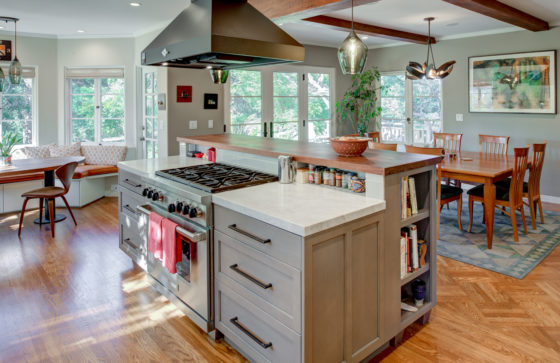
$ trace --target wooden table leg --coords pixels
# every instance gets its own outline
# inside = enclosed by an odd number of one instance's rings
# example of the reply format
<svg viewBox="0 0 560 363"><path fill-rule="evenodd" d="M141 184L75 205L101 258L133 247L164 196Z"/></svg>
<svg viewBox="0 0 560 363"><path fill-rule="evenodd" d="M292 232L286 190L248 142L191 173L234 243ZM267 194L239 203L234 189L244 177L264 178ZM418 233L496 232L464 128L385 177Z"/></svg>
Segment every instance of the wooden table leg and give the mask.
<svg viewBox="0 0 560 363"><path fill-rule="evenodd" d="M492 249L493 235L494 217L494 213L496 193L496 188L493 182L491 180L485 182L484 187L484 210L486 218L486 229L488 249Z"/></svg>

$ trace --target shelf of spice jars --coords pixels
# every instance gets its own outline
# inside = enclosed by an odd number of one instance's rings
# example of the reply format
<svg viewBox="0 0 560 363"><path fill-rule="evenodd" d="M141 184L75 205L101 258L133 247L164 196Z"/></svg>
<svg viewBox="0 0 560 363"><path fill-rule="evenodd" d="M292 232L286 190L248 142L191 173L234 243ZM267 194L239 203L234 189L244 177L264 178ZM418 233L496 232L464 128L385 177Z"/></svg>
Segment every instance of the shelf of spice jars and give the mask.
<svg viewBox="0 0 560 363"><path fill-rule="evenodd" d="M361 173L314 165L300 165L296 170L295 182L302 184L315 184L315 185L358 194L365 194L365 176Z"/></svg>

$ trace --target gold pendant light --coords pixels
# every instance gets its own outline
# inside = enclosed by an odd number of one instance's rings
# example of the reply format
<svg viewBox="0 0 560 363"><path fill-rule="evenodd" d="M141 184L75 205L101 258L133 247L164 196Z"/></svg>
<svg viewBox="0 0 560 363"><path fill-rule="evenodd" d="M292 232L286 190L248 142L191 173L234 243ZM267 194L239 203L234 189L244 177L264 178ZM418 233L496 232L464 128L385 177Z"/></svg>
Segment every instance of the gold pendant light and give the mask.
<svg viewBox="0 0 560 363"><path fill-rule="evenodd" d="M431 80L438 79L442 79L448 76L453 69L453 65L456 63L454 60L446 62L438 68L436 67L431 43L431 22L436 18L429 17L424 19L424 20L428 22L428 48L426 62L422 64L412 61L409 64L406 68L407 72L407 78L414 80L421 79L427 79ZM430 61L430 55L431 57L431 64Z"/></svg>
<svg viewBox="0 0 560 363"><path fill-rule="evenodd" d="M354 30L353 7L353 0L352 1L352 29L350 33L340 46L338 50L338 57L341 69L344 74L350 74L352 75L362 73L367 59L368 48L357 35Z"/></svg>

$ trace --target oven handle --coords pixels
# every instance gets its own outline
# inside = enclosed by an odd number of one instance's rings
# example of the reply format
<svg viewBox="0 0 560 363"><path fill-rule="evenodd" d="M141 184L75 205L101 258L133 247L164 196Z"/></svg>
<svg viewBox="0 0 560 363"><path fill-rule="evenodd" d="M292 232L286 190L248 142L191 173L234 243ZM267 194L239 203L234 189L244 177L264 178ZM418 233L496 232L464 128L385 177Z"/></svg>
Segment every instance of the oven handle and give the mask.
<svg viewBox="0 0 560 363"><path fill-rule="evenodd" d="M206 232L196 232L190 231L180 226L178 226L175 231L190 241L195 243L205 241L207 240L207 236ZM148 205L137 206L138 211L143 213L148 216L153 210L152 206Z"/></svg>

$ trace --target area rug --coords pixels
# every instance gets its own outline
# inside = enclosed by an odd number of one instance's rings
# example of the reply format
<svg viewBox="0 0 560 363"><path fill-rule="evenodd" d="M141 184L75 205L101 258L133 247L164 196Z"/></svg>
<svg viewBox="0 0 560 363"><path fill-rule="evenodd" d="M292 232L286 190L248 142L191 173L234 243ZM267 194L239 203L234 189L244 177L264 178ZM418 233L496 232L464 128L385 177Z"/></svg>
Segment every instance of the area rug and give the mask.
<svg viewBox="0 0 560 363"><path fill-rule="evenodd" d="M453 259L519 279L523 278L543 260L560 242L560 213L545 211L545 224L540 224L537 217L537 230L532 229L530 216L528 208L526 208L528 235L524 234L520 215L517 212L518 220L519 242L515 242L510 218L496 209L494 229L493 245L492 249L487 249L486 230L482 222L483 209L481 203L475 203L472 233L468 233L468 204L464 202L462 216L463 231L459 230L457 223L457 216L456 203L451 203L449 211L445 206L441 214L440 237L437 247L437 254Z"/></svg>

